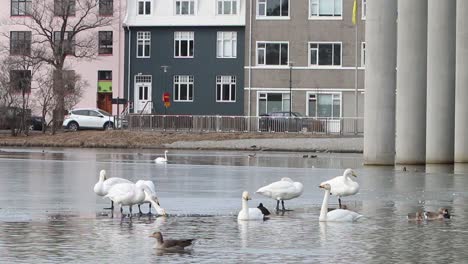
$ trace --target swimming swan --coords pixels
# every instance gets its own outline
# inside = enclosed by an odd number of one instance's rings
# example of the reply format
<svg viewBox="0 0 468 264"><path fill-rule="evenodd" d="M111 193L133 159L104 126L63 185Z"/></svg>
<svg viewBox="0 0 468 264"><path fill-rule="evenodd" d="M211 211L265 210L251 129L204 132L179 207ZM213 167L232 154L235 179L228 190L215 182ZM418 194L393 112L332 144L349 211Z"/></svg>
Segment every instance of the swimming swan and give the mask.
<svg viewBox="0 0 468 264"><path fill-rule="evenodd" d="M120 206L120 212L123 213L123 209L122 206L129 206L130 216L132 216L132 206L136 204L140 204L146 202L150 202L155 208L158 213L162 215L166 215L165 210L160 207L158 201L153 197L145 184L139 182L135 184L133 183L123 183L117 184L113 186L109 189L108 194L104 196L112 200L112 201Z"/></svg>
<svg viewBox="0 0 468 264"><path fill-rule="evenodd" d="M281 181L274 182L266 186L260 188L255 192L265 196L277 200L276 210L279 211L279 203L281 200L282 206L282 210L285 211L284 200L288 200L299 197L303 191L303 184L299 182L293 182L292 179L286 177L279 180Z"/></svg>
<svg viewBox="0 0 468 264"><path fill-rule="evenodd" d="M321 222L352 222L357 220L363 216L355 212L348 210L340 209L336 209L329 212L328 211L328 201L330 194L330 190L331 188L330 184L324 184L319 186L319 187L324 189L325 193L320 213L319 220Z"/></svg>
<svg viewBox="0 0 468 264"><path fill-rule="evenodd" d="M165 150L164 155L164 157L157 157L155 160L156 163L167 163L168 159L167 161L167 156L168 150Z"/></svg>
<svg viewBox="0 0 468 264"><path fill-rule="evenodd" d="M101 170L98 182L96 183L94 187L94 191L97 195L101 196L105 196L107 195L110 188L115 185L121 183L132 183L132 182L126 179L114 177L108 178L106 176L106 172L105 170ZM105 209L109 209L113 210L114 209L114 205L112 199L111 201L111 207Z"/></svg>
<svg viewBox="0 0 468 264"><path fill-rule="evenodd" d="M265 217L261 210L257 208L248 208L248 200L252 200L251 199L248 192L244 191L242 195L242 208L238 215L238 220L263 220L266 218Z"/></svg>
<svg viewBox="0 0 468 264"><path fill-rule="evenodd" d="M193 241L196 239L171 240L164 240L161 232L154 232L150 237L156 238L156 249L165 250L184 250L185 248L186 247L191 246Z"/></svg>
<svg viewBox="0 0 468 264"><path fill-rule="evenodd" d="M338 176L330 180L321 183L320 185L329 184L331 187L331 191L330 189L331 194L337 196L338 198L339 204L339 208L341 208L341 197L349 196L352 195L356 194L359 190L359 184L351 179L351 176L357 177L357 176L353 170L348 168L344 172L342 176Z"/></svg>

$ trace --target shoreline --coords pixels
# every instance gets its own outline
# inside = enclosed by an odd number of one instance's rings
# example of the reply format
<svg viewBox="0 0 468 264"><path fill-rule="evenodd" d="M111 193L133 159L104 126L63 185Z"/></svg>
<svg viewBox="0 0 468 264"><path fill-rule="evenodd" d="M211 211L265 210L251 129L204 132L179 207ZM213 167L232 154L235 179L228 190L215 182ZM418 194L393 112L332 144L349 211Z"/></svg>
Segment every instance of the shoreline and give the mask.
<svg viewBox="0 0 468 264"><path fill-rule="evenodd" d="M15 137L4 134L0 135L0 147L29 147L88 148L129 149L167 149L190 150L211 150L244 151L318 152L339 153L363 153L363 136L339 136L329 135L274 133L224 133L207 132L203 133L175 132L133 131L117 131L94 131L60 132L55 135L45 134L36 131L27 136L22 135Z"/></svg>

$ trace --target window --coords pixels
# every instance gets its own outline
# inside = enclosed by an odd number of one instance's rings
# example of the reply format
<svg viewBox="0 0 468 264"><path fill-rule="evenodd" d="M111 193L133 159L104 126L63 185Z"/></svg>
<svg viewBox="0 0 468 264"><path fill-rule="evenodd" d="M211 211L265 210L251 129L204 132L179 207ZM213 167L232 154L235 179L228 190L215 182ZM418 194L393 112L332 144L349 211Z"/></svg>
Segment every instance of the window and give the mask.
<svg viewBox="0 0 468 264"><path fill-rule="evenodd" d="M216 101L219 102L235 102L236 100L236 77L234 76L217 76L216 79Z"/></svg>
<svg viewBox="0 0 468 264"><path fill-rule="evenodd" d="M112 92L112 71L98 71L98 93L108 93Z"/></svg>
<svg viewBox="0 0 468 264"><path fill-rule="evenodd" d="M54 15L57 16L74 16L75 14L75 1L77 0L54 0Z"/></svg>
<svg viewBox="0 0 468 264"><path fill-rule="evenodd" d="M341 43L309 43L309 66L341 66Z"/></svg>
<svg viewBox="0 0 468 264"><path fill-rule="evenodd" d="M176 15L194 15L195 11L195 0L176 0Z"/></svg>
<svg viewBox="0 0 468 264"><path fill-rule="evenodd" d="M11 32L10 33L10 54L13 55L29 55L31 51L31 37L32 33L29 31L13 31Z"/></svg>
<svg viewBox="0 0 468 264"><path fill-rule="evenodd" d="M11 0L11 15L14 16L22 16L30 14L32 2L32 0Z"/></svg>
<svg viewBox="0 0 468 264"><path fill-rule="evenodd" d="M362 20L365 20L366 18L366 9L367 5L366 4L366 0L362 0L361 10L362 14Z"/></svg>
<svg viewBox="0 0 468 264"><path fill-rule="evenodd" d="M193 76L189 75L175 75L174 78L174 101L183 102L192 102L193 100L193 94L194 80Z"/></svg>
<svg viewBox="0 0 468 264"><path fill-rule="evenodd" d="M367 43L363 42L361 44L361 67L365 67L366 51L366 44Z"/></svg>
<svg viewBox="0 0 468 264"><path fill-rule="evenodd" d="M99 0L99 15L102 16L112 16L113 14L113 0Z"/></svg>
<svg viewBox="0 0 468 264"><path fill-rule="evenodd" d="M289 17L289 0L257 0L257 17Z"/></svg>
<svg viewBox="0 0 468 264"><path fill-rule="evenodd" d="M13 90L22 93L22 92L29 93L31 92L31 71L29 70L11 70L10 73L10 83L12 86Z"/></svg>
<svg viewBox="0 0 468 264"><path fill-rule="evenodd" d="M149 58L150 56L151 37L151 33L149 32L137 32L137 58Z"/></svg>
<svg viewBox="0 0 468 264"><path fill-rule="evenodd" d="M113 32L111 31L99 31L99 54L104 55L111 55L113 52Z"/></svg>
<svg viewBox="0 0 468 264"><path fill-rule="evenodd" d="M290 94L288 93L259 93L258 106L258 115L266 114L267 113L276 112L289 111L290 99Z"/></svg>
<svg viewBox="0 0 468 264"><path fill-rule="evenodd" d="M193 58L194 56L194 32L175 32L174 43L174 54L175 58Z"/></svg>
<svg viewBox="0 0 468 264"><path fill-rule="evenodd" d="M151 15L151 1L149 0L139 0L138 3L138 15Z"/></svg>
<svg viewBox="0 0 468 264"><path fill-rule="evenodd" d="M337 94L308 94L308 117L329 118L337 118L341 117L341 98L340 94L336 93Z"/></svg>
<svg viewBox="0 0 468 264"><path fill-rule="evenodd" d="M309 0L309 17L311 18L324 17L337 17L341 18L342 14L342 0Z"/></svg>
<svg viewBox="0 0 468 264"><path fill-rule="evenodd" d="M288 43L264 42L258 42L257 45L257 65L277 65L279 66L284 65L288 65Z"/></svg>
<svg viewBox="0 0 468 264"><path fill-rule="evenodd" d="M233 15L237 14L237 0L217 0L217 14L220 15Z"/></svg>
<svg viewBox="0 0 468 264"><path fill-rule="evenodd" d="M237 56L237 32L217 32L217 58L236 58Z"/></svg>
<svg viewBox="0 0 468 264"><path fill-rule="evenodd" d="M98 81L107 81L112 80L112 71L98 71Z"/></svg>
<svg viewBox="0 0 468 264"><path fill-rule="evenodd" d="M68 31L63 31L65 32L59 31L55 31L54 34L54 42L56 51L60 54L73 55L75 54L75 39L72 35L72 32Z"/></svg>

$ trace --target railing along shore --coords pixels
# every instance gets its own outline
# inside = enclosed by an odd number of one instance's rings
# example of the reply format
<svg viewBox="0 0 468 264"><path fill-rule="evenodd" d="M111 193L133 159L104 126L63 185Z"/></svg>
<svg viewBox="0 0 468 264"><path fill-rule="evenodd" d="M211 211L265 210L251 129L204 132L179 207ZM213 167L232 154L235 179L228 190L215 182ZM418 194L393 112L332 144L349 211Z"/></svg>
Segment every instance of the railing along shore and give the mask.
<svg viewBox="0 0 468 264"><path fill-rule="evenodd" d="M125 128L132 130L161 131L211 132L262 132L266 133L273 132L304 133L327 134L346 135L359 134L363 134L363 118L322 118L302 117L250 116L220 116L198 115L163 115L141 114L130 114L126 116Z"/></svg>

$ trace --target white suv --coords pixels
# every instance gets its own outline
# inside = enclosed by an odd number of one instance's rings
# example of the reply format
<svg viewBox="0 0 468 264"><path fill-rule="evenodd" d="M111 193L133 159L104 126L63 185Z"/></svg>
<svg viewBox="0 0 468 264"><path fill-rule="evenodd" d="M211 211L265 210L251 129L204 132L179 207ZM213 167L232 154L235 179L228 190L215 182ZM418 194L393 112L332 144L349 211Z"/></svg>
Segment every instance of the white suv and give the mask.
<svg viewBox="0 0 468 264"><path fill-rule="evenodd" d="M63 126L69 130L74 131L84 128L99 129L110 129L114 127L114 117L105 111L95 108L82 108L70 110L68 115L66 115L64 119Z"/></svg>

